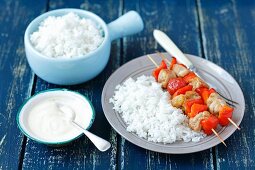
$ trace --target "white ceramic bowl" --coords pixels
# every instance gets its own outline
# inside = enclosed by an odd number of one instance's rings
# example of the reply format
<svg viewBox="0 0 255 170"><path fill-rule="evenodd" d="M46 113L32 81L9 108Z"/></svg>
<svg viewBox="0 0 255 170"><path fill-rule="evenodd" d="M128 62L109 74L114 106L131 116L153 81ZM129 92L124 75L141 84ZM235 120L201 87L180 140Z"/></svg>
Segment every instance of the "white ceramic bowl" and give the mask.
<svg viewBox="0 0 255 170"><path fill-rule="evenodd" d="M75 102L78 102L80 107L76 109L82 110L82 114L80 114L80 117L76 117L75 120L77 122L81 125L86 129L90 128L95 118L95 112L93 106L89 100L86 97L79 93L65 89L51 89L49 90L43 91L36 94L24 102L24 103L20 108L17 115L17 122L18 126L23 133L29 138L37 142L49 145L54 146L64 145L80 137L83 133L77 129L72 130L72 132L64 139L48 139L44 136L37 132L34 132L32 126L30 126L33 119L31 119L31 109L32 109L38 104L45 101L50 98L54 98L54 102L58 102L63 103L62 99L66 99L67 98Z"/></svg>

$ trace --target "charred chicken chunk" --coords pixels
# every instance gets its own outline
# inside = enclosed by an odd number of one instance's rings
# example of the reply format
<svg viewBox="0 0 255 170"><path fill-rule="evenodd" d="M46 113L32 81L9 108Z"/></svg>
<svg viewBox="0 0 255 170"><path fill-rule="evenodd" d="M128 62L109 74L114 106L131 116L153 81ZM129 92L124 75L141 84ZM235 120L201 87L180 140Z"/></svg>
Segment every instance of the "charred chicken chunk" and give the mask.
<svg viewBox="0 0 255 170"><path fill-rule="evenodd" d="M182 77L186 76L189 72L189 70L183 66L179 64L174 64L173 66L173 70L178 77Z"/></svg>
<svg viewBox="0 0 255 170"><path fill-rule="evenodd" d="M187 91L185 94L185 98L188 99L197 99L201 98L199 94L197 92L193 91Z"/></svg>
<svg viewBox="0 0 255 170"><path fill-rule="evenodd" d="M181 108L185 101L185 95L181 94L177 96L172 99L171 103L174 107Z"/></svg>
<svg viewBox="0 0 255 170"><path fill-rule="evenodd" d="M202 87L208 87L208 85L202 80L198 77L194 77L194 78L190 80L189 84L193 86L193 90L194 89L204 86Z"/></svg>
<svg viewBox="0 0 255 170"><path fill-rule="evenodd" d="M212 95L211 93L207 101L207 105L209 109L209 111L215 115L218 115L221 108L226 105L226 102L219 96L220 95L216 93L212 93Z"/></svg>
<svg viewBox="0 0 255 170"><path fill-rule="evenodd" d="M204 119L209 117L210 115L211 114L207 111L203 111L205 112L201 112L194 117L189 119L189 127L195 131L199 132L200 130L201 132L201 124L200 122Z"/></svg>
<svg viewBox="0 0 255 170"><path fill-rule="evenodd" d="M169 79L173 78L177 78L176 77L175 73L171 70L166 69L162 69L159 74L158 78L158 82L161 83L162 87L165 88L166 88L168 83Z"/></svg>

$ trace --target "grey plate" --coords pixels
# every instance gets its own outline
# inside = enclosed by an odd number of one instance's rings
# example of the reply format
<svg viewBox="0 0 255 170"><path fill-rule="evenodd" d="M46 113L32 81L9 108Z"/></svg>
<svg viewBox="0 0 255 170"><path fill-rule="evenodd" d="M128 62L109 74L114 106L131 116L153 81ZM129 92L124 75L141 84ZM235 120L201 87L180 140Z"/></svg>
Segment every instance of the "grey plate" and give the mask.
<svg viewBox="0 0 255 170"><path fill-rule="evenodd" d="M104 113L108 121L115 130L122 136L127 140L136 145L146 149L162 153L177 154L191 153L201 151L212 147L220 143L219 139L215 135L211 135L204 138L199 142L189 142L187 143L180 141L171 144L167 144L150 142L145 139L139 137L135 134L127 131L125 122L122 119L119 113L115 112L113 109L113 104L109 104L109 99L113 96L115 89L116 85L123 83L128 77L136 78L142 75L151 75L152 71L155 67L152 63L146 56L143 56L132 60L122 66L113 73L107 81L103 89L102 96L101 100ZM207 60L194 56L186 54L187 56L194 64L203 74L207 82L214 85L220 93L227 97L236 101L240 104L235 108L233 115L232 120L239 125L244 115L245 103L243 94L241 89L238 84L230 74L220 67L213 63ZM231 124L226 127L218 127L217 131L224 140L228 138L237 129ZM157 63L161 63L161 58L154 54L150 55L154 58ZM168 54L169 58L171 58Z"/></svg>

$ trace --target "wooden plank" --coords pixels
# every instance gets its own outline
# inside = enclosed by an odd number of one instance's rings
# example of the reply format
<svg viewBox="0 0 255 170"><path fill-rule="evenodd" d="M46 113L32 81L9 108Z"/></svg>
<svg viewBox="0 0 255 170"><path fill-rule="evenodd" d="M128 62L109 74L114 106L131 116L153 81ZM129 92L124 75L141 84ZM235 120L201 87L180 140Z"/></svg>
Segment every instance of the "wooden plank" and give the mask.
<svg viewBox="0 0 255 170"><path fill-rule="evenodd" d="M17 169L19 165L19 160L22 147L23 136L16 124L16 115L19 108L26 98L30 96L33 79L33 75L27 63L24 50L23 38L25 30L30 21L46 7L46 2L44 1L37 2L31 1L27 1L23 2L10 0L11 1L0 1L0 21L1 25L0 30L0 79L0 97L1 95L0 105L0 169ZM29 10L33 7L33 11Z"/></svg>
<svg viewBox="0 0 255 170"><path fill-rule="evenodd" d="M196 6L195 1L149 1L139 1L131 0L125 1L124 8L124 12L133 9L139 12L145 22L145 29L140 35L124 38L123 51L124 62L148 53L153 53L157 50L163 50L156 43L152 34L153 29L159 29L165 31L182 50L186 53L188 53L201 56L200 42ZM213 160L213 153L212 149L197 153L191 154L177 155L163 154L150 151L140 148L121 138L121 147L118 151L120 157L118 169L123 169L198 169L214 169Z"/></svg>
<svg viewBox="0 0 255 170"><path fill-rule="evenodd" d="M82 137L69 145L61 148L54 148L39 144L29 140L27 143L23 166L24 169L37 169L41 168L58 169L68 168L69 169L116 169L117 140L117 134L110 126L104 116L101 105L101 93L104 85L107 79L111 74L120 64L120 41L113 41L112 46L111 55L109 63L102 73L94 79L84 84L73 86L67 86L63 87L77 91L87 96L92 102L95 108L96 114L96 118L90 130L92 132L108 140L112 144L112 148L105 152L99 152L86 137ZM85 9L93 12L101 16L107 23L119 16L122 10L122 4L118 1L84 1L63 1L59 0L50 2L50 10L55 9L68 7ZM58 86L50 84L38 78L36 84L36 92L52 88L62 88L62 86Z"/></svg>
<svg viewBox="0 0 255 170"><path fill-rule="evenodd" d="M230 137L226 140L227 148L221 145L217 146L216 153L217 169L225 169L229 168L234 169L255 169L255 146L254 148L255 140L255 135L254 131L255 127L254 120L255 122L255 97L254 93L255 89L254 85L255 81L255 68L254 66L255 62L254 58L255 52L254 48L255 44L254 39L255 35L254 31L255 27L254 23L255 21L255 2L239 1L201 1L199 0L198 3L203 41L204 51L206 58L225 68L237 81L240 85L244 93L246 105L245 115L241 124L241 131L237 131Z"/></svg>

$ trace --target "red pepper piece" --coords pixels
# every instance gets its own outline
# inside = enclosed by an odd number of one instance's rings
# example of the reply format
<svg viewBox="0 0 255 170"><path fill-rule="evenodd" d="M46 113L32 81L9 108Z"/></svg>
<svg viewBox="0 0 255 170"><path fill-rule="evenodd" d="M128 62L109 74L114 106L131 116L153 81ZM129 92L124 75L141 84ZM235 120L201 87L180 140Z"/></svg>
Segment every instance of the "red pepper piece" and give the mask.
<svg viewBox="0 0 255 170"><path fill-rule="evenodd" d="M205 90L210 90L208 88L204 87L198 87L200 88L196 88L195 91L201 96L202 96L202 92Z"/></svg>
<svg viewBox="0 0 255 170"><path fill-rule="evenodd" d="M210 88L209 90L209 94L214 93L216 93L216 90L214 88Z"/></svg>
<svg viewBox="0 0 255 170"><path fill-rule="evenodd" d="M206 102L208 99L210 95L209 92L209 90L205 90L202 92L202 96L201 96L203 99L205 103L206 103Z"/></svg>
<svg viewBox="0 0 255 170"><path fill-rule="evenodd" d="M185 94L187 91L191 91L193 87L191 86L193 85L188 85L186 86L185 86L179 89L173 94L172 98L175 98L173 97L177 96L181 94Z"/></svg>
<svg viewBox="0 0 255 170"><path fill-rule="evenodd" d="M200 98L198 99L190 99L185 102L185 113L187 114L191 112L191 109L192 105L196 103L197 104L204 104L203 100Z"/></svg>
<svg viewBox="0 0 255 170"><path fill-rule="evenodd" d="M232 116L233 111L234 109L228 106L224 106L220 109L219 113L219 117L218 115L219 122L221 126L225 126L229 124L229 122L228 118L231 118Z"/></svg>
<svg viewBox="0 0 255 170"><path fill-rule="evenodd" d="M161 64L158 68L154 69L152 74L156 80L157 82L158 80L158 76L161 70L163 69L167 69L167 65L163 59L161 63Z"/></svg>
<svg viewBox="0 0 255 170"><path fill-rule="evenodd" d="M194 72L190 72L185 76L183 78L188 84L195 76L196 78L196 74Z"/></svg>
<svg viewBox="0 0 255 170"><path fill-rule="evenodd" d="M202 98L204 102L205 104L208 99L210 95L209 89L205 87L200 87L194 90L202 97Z"/></svg>
<svg viewBox="0 0 255 170"><path fill-rule="evenodd" d="M179 89L185 86L186 86L187 83L181 78L173 78L169 80L167 87L168 92L172 95Z"/></svg>
<svg viewBox="0 0 255 170"><path fill-rule="evenodd" d="M208 89L207 87L202 87L204 86L197 88L194 90L201 96L203 91L207 90L208 92L209 90L209 94L214 93L216 93L216 90L213 88ZM185 80L185 76L183 79Z"/></svg>
<svg viewBox="0 0 255 170"><path fill-rule="evenodd" d="M190 118L194 117L199 113L207 110L208 109L207 105L194 103L191 107L191 111L192 112L188 113L188 115Z"/></svg>
<svg viewBox="0 0 255 170"><path fill-rule="evenodd" d="M206 103L211 94L217 92L212 88L210 89L205 89L202 91L202 95L201 96L203 99L205 103Z"/></svg>
<svg viewBox="0 0 255 170"><path fill-rule="evenodd" d="M177 59L174 57L172 57L172 59L169 69L172 70L173 66L173 65L177 63Z"/></svg>
<svg viewBox="0 0 255 170"><path fill-rule="evenodd" d="M202 120L201 123L202 128L207 135L211 135L213 133L212 130L212 129L216 129L219 122L218 118L215 116L211 114L209 118L205 119Z"/></svg>

